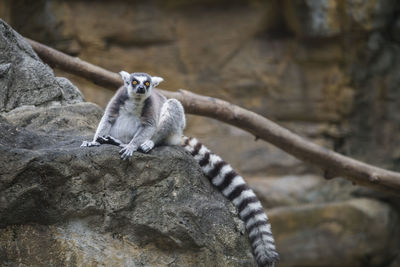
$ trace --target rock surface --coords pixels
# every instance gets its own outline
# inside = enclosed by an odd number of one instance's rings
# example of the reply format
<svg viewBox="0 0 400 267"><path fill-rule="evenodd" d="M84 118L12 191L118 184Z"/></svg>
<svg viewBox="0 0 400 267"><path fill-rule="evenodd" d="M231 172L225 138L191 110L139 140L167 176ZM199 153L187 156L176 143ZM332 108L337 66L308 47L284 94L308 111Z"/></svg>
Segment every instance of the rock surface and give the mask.
<svg viewBox="0 0 400 267"><path fill-rule="evenodd" d="M23 40L4 22L0 21L0 46L8 48L0 56L0 61L11 65L9 72L0 79L2 94L10 97L4 99L0 121L0 266L214 266L254 266L254 261L243 223L239 220L235 209L223 196L212 187L192 158L179 147L158 147L149 154L137 154L129 161L121 161L118 147L107 145L96 148L79 148L81 142L90 138L102 114L101 109L93 104L83 102L79 91L63 78L56 78L49 67L42 63Z"/></svg>
<svg viewBox="0 0 400 267"><path fill-rule="evenodd" d="M215 263L219 266L252 266L253 261L242 223L236 217L234 208L208 183L195 163L182 149L166 147L157 149L149 155L137 155L129 162L123 162L119 157L117 147L108 146L92 149L80 149L81 138L61 137L62 132L50 134L30 131L10 125L3 121L0 127L2 133L7 133L0 137L1 164L0 189L0 243L3 252L0 257L0 264L22 263L37 266L49 266L53 262L59 262L61 266L88 266L97 264L119 266L149 265L156 264L175 266L189 265L196 266L209 266ZM51 250L29 250L30 247L42 247L44 243L50 246Z"/></svg>
<svg viewBox="0 0 400 267"><path fill-rule="evenodd" d="M285 0L285 17L291 30L301 37L310 38L320 37L324 38L329 37L334 37L345 33L351 29L352 31L367 32L384 28L390 21L390 19L396 10L396 0L379 0L361 1L353 0L341 2L340 0L323 0L319 1L299 0Z"/></svg>
<svg viewBox="0 0 400 267"><path fill-rule="evenodd" d="M279 233L276 238L278 244L277 248L281 255L281 266L388 266L399 253L399 230L398 226L399 220L398 214L386 204L375 200L361 198L345 201L339 201L334 203L318 204L312 204L281 209L274 209L269 213L275 232Z"/></svg>
<svg viewBox="0 0 400 267"><path fill-rule="evenodd" d="M269 209L277 207L295 206L314 203L329 203L335 201L340 201L352 199L354 196L353 194L357 187L352 186L350 181L344 179L338 178L328 183L321 177L317 175L311 175L292 175L272 177L268 179L264 177L253 177L246 179L252 188L259 197L263 205L263 207Z"/></svg>
<svg viewBox="0 0 400 267"><path fill-rule="evenodd" d="M0 112L9 111L23 105L33 105L37 106L49 104L53 101L57 101L60 103L72 103L82 101L83 97L77 88L64 78L59 78L55 77L52 71L47 65L42 63L29 45L22 38L19 34L15 33L2 21L0 21L0 86L1 90L0 101Z"/></svg>

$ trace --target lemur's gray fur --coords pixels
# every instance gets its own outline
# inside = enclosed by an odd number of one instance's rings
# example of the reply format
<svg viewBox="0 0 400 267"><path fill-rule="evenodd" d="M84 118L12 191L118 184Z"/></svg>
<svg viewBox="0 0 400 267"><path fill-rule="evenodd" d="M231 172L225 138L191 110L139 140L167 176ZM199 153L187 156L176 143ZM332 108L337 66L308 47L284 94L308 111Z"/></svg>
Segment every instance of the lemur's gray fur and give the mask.
<svg viewBox="0 0 400 267"><path fill-rule="evenodd" d="M108 104L92 141L84 141L81 146L85 147L96 146L107 143L123 147L120 151L121 158L125 160L130 158L134 152L138 150L147 153L155 146L163 144L168 145L182 145L198 162L204 173L215 187L237 207L240 217L245 223L253 249L256 260L259 266L268 267L274 266L279 257L276 251L270 225L267 216L264 212L260 202L241 176L234 171L231 166L209 150L194 138L187 137L182 135L185 124L184 110L180 102L175 99L167 99L158 91L154 89L163 79L159 77L153 77L145 73L128 73L123 71L119 72L125 84L120 88Z"/></svg>
<svg viewBox="0 0 400 267"><path fill-rule="evenodd" d="M183 107L179 101L175 99L168 100L160 93L156 90L151 90L164 80L159 77L152 77L145 73L134 73L130 74L124 71L120 72L125 84L117 92L108 104L92 141L90 142L84 141L81 146L98 146L103 143L114 143L123 148L120 150L121 156L124 160L129 159L135 151L140 150L144 152L148 152L156 145L164 144L169 145L179 145L181 142L182 133L185 126L185 119Z"/></svg>

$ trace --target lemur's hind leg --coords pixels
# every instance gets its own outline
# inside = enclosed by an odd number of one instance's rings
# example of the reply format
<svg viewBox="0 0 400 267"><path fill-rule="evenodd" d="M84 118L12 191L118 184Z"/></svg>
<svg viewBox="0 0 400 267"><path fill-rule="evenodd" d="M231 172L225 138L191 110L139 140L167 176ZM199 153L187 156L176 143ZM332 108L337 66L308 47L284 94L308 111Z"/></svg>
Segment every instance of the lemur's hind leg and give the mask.
<svg viewBox="0 0 400 267"><path fill-rule="evenodd" d="M143 152L147 152L151 150L154 146L163 144L168 145L179 145L181 142L182 134L186 124L183 106L178 100L174 99L168 99L163 105L161 109L159 121L156 132L150 140L148 140L141 145L140 148Z"/></svg>

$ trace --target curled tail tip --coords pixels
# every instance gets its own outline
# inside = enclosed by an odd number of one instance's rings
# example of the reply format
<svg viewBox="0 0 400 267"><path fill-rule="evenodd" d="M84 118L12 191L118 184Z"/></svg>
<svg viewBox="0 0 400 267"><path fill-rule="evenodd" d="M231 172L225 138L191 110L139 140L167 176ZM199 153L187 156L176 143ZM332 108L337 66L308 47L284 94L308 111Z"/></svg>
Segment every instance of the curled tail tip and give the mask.
<svg viewBox="0 0 400 267"><path fill-rule="evenodd" d="M277 262L279 261L279 257L278 253L274 251L271 256L266 256L266 255L262 257L256 258L257 264L260 267L274 267L276 263Z"/></svg>
<svg viewBox="0 0 400 267"><path fill-rule="evenodd" d="M276 264L275 263L279 261L279 255L275 248L274 241L272 237L272 233L270 233L272 240L271 239L265 240L266 242L259 243L259 244L254 246L253 242L253 247L255 255L255 258L257 262L259 267L272 267Z"/></svg>

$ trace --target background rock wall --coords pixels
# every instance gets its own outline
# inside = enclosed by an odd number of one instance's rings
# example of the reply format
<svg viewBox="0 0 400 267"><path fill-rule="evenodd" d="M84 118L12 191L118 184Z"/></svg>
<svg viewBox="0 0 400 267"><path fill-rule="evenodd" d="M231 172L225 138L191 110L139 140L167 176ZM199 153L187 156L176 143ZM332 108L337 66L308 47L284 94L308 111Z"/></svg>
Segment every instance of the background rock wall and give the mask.
<svg viewBox="0 0 400 267"><path fill-rule="evenodd" d="M18 31L24 35L116 72L121 70L146 72L164 77L163 89L173 90L184 88L198 93L222 98L262 114L317 143L365 161L400 171L399 129L400 121L400 23L399 2L394 0L329 0L313 1L307 0L263 1L259 0L211 1L207 0L121 1L0 0L0 15ZM273 209L271 221L276 232L278 249L284 252L281 264L289 266L301 262L307 266L345 263L349 266L396 266L400 237L396 228L398 199L353 186L344 180L321 181L320 171L263 142L254 142L254 137L240 130L209 119L190 116L186 133L197 137L234 166L247 178L263 200L264 206ZM98 87L80 78L56 71L58 75L67 77L82 91L87 100L105 106L114 91ZM385 218L383 228L378 228L380 218ZM349 216L341 217L344 209ZM369 199L353 199L361 196Z"/></svg>
<svg viewBox="0 0 400 267"><path fill-rule="evenodd" d="M34 2L25 0L0 0L1 16L22 34L111 70L144 71L164 77L163 88L170 90L182 88L228 100L274 119L293 130L321 144L367 160L400 169L396 164L400 155L393 145L399 139L396 135L396 104L400 101L396 97L398 55L399 25L397 15L398 5L395 0L347 1L334 0L314 1L262 1L258 0L214 1L180 1L176 0L158 1L83 1L39 0ZM252 137L241 131L208 119L190 117L187 133L197 136L212 147L246 175L287 174L299 173L310 169L302 163L261 142L255 143ZM62 76L70 78L83 92L87 100L105 106L113 92L96 86L82 79L58 72ZM369 157L367 151L379 152L379 157Z"/></svg>

